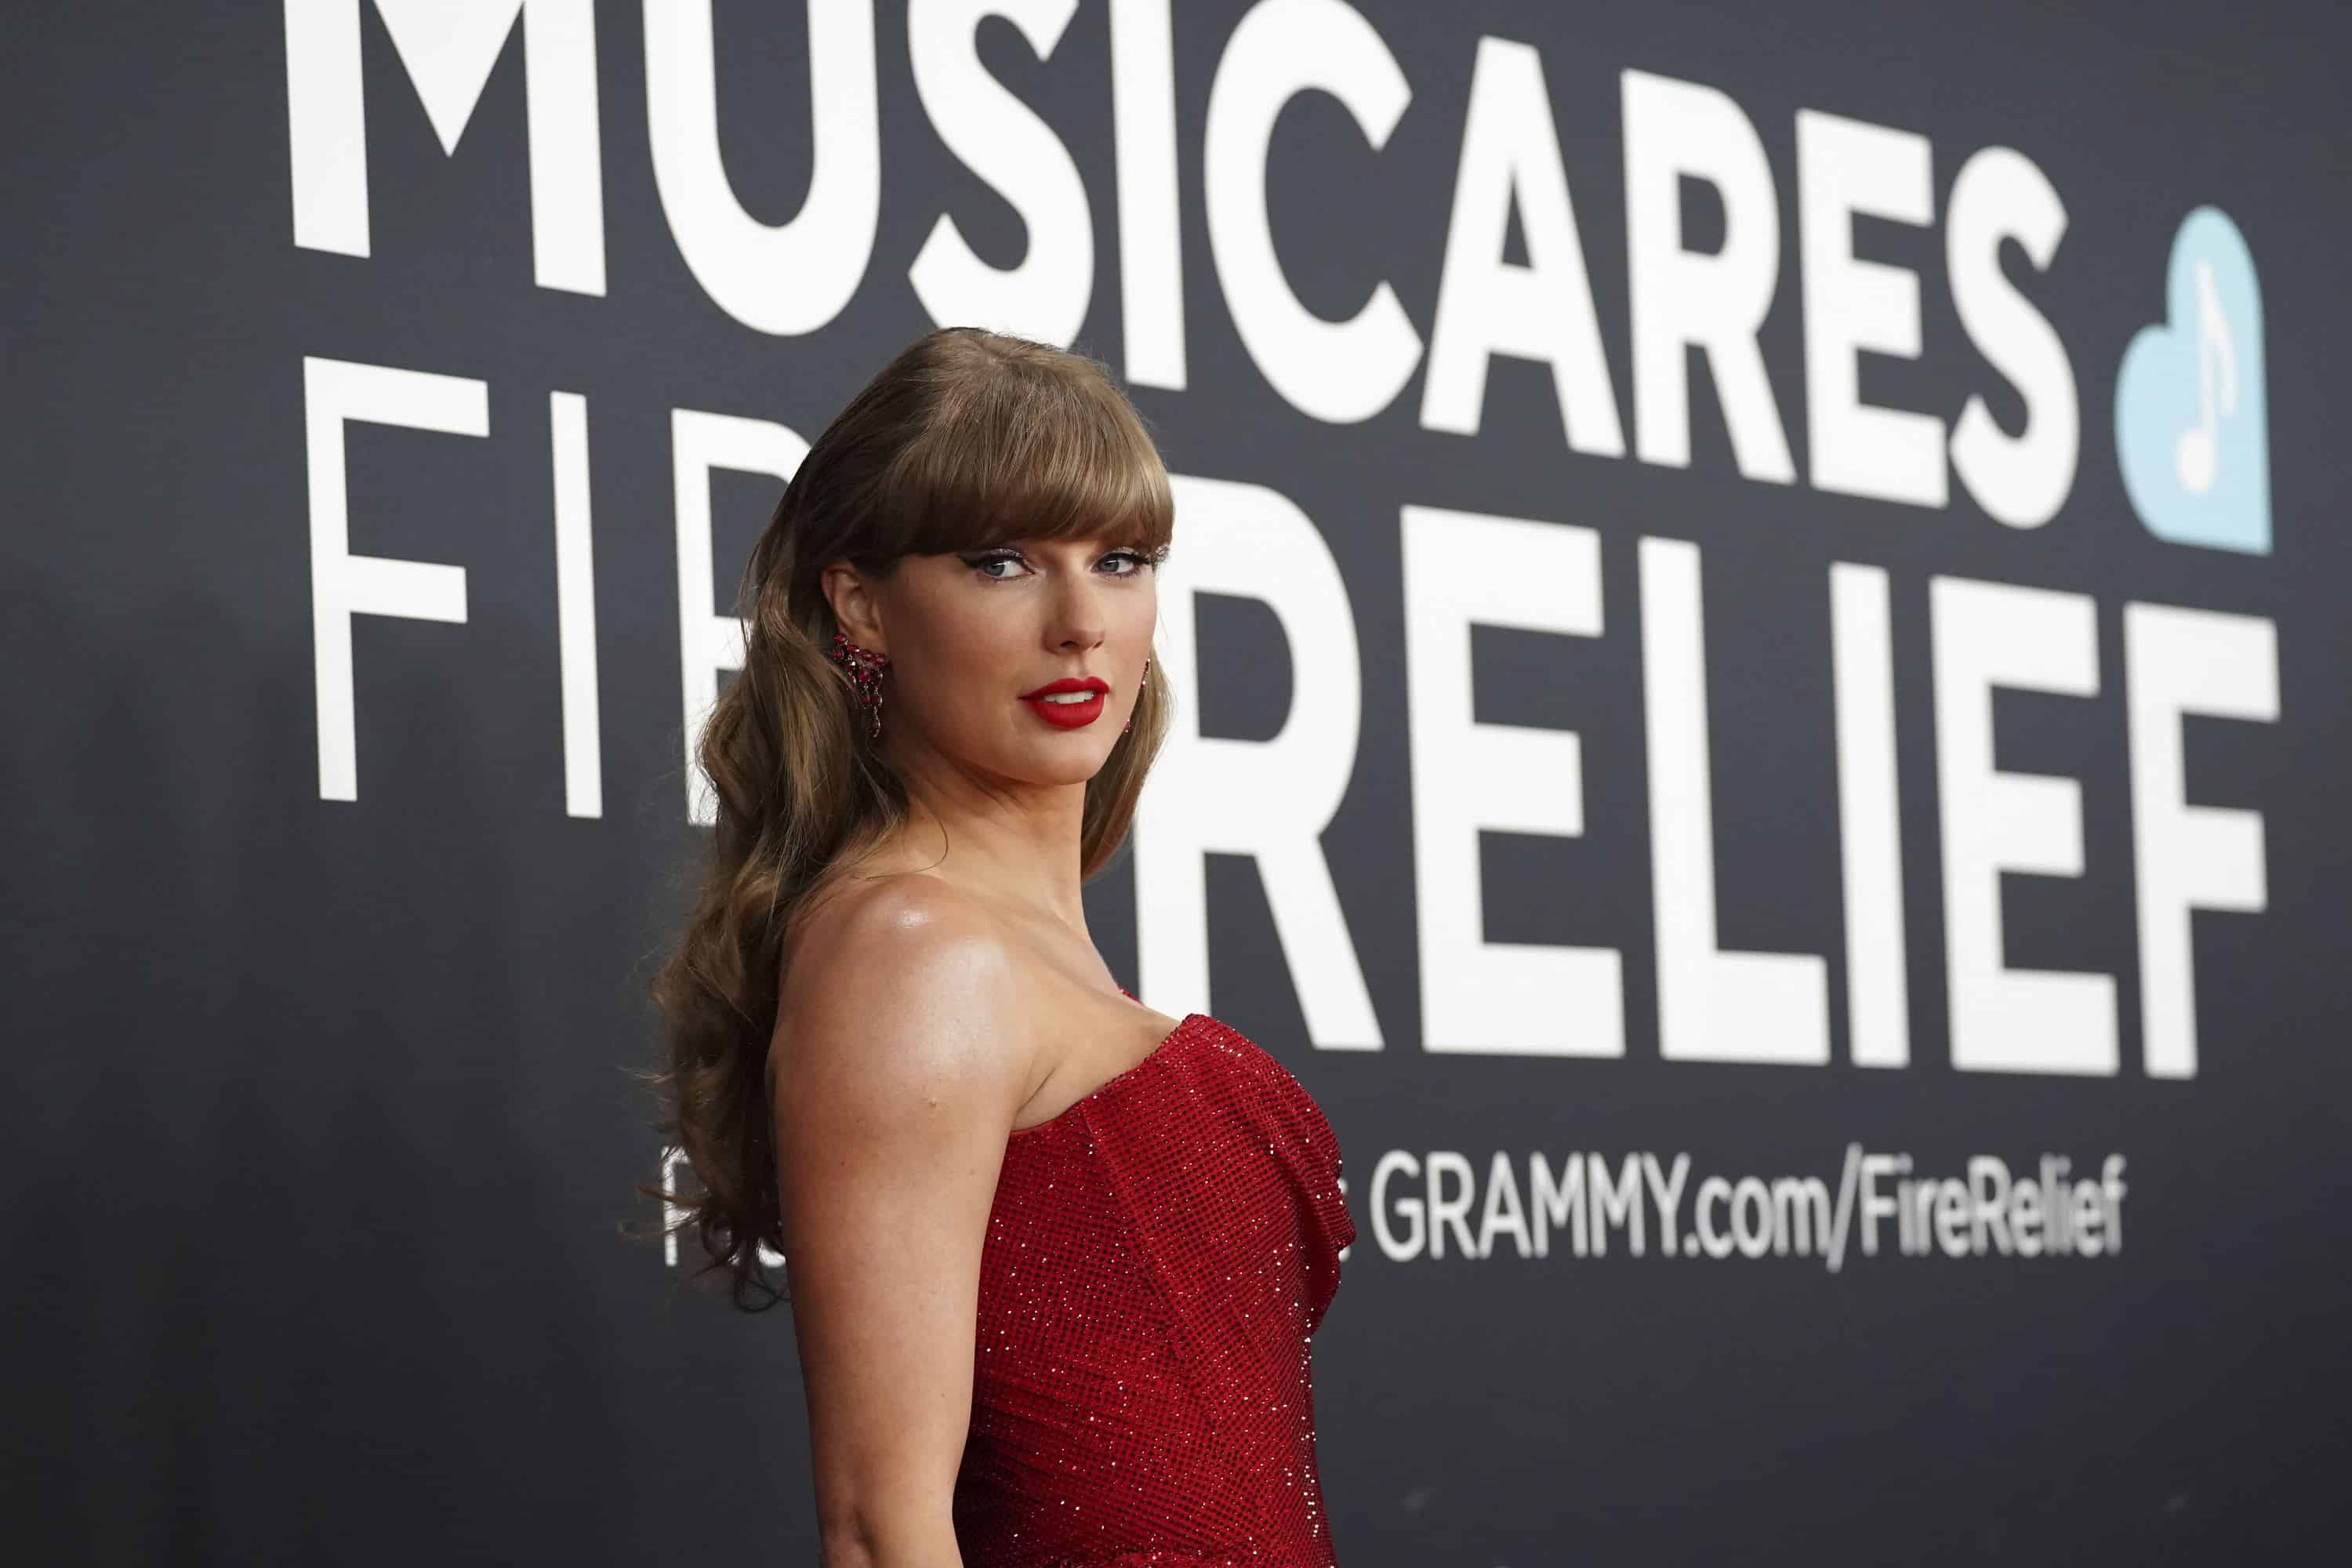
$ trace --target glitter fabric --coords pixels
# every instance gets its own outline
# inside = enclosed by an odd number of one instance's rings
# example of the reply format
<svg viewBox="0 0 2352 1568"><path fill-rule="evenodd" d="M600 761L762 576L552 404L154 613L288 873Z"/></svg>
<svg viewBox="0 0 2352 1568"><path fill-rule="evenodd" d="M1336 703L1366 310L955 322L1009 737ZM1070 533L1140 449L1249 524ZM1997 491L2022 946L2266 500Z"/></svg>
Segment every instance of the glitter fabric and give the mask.
<svg viewBox="0 0 2352 1568"><path fill-rule="evenodd" d="M1239 1032L1202 1013L1192 1013L1146 1058L1052 1120L1012 1133L996 1191L981 1268L972 1418L953 1500L954 1528L967 1568L1333 1568L1335 1560L1318 1475L1310 1372L1311 1339L1339 1285L1339 1252L1356 1234L1339 1188L1340 1150L1322 1112L1293 1074Z"/></svg>

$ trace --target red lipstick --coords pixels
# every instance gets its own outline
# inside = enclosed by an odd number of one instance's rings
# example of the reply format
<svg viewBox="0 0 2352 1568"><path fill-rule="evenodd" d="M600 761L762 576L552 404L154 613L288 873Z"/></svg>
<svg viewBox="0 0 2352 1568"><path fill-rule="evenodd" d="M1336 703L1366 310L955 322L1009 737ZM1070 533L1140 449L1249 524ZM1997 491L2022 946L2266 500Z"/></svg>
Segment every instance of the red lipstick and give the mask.
<svg viewBox="0 0 2352 1568"><path fill-rule="evenodd" d="M1044 721L1059 728L1073 729L1091 723L1102 714L1108 688L1105 680L1092 677L1061 678L1024 694L1021 699Z"/></svg>

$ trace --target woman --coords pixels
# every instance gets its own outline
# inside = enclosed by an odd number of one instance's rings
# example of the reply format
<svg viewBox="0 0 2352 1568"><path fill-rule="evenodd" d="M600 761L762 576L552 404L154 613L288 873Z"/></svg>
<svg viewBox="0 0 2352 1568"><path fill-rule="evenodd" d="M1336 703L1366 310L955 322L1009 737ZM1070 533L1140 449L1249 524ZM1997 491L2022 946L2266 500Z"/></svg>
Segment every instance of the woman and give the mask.
<svg viewBox="0 0 2352 1568"><path fill-rule="evenodd" d="M1304 1088L1265 1052L1207 1014L1166 1017L1118 987L1087 934L1080 889L1120 846L1167 721L1168 689L1149 658L1174 510L1167 472L1138 414L1094 361L1021 339L954 327L920 338L874 378L809 450L751 558L744 584L745 662L698 741L719 802L712 868L685 938L654 987L670 1029L669 1114L701 1190L674 1198L746 1307L790 1299L806 1390L816 1508L827 1564L1328 1564L1334 1563L1316 1464L1308 1352L1352 1237L1333 1133ZM781 1286L760 1253L783 1254Z"/></svg>

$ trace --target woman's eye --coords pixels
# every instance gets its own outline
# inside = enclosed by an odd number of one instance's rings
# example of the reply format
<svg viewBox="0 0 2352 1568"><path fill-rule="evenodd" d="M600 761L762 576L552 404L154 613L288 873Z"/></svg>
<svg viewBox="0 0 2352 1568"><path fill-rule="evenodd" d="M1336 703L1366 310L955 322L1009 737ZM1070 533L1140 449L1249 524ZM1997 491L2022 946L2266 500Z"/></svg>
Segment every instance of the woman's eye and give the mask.
<svg viewBox="0 0 2352 1568"><path fill-rule="evenodd" d="M995 572L992 567L1023 565L1024 558L1017 552L1005 551L961 557L966 565L989 582L1009 582L1017 574ZM1135 576L1156 563L1153 557L1135 550L1118 550L1101 558L1104 562L1127 562L1130 569L1112 572L1105 574L1118 576Z"/></svg>
<svg viewBox="0 0 2352 1568"><path fill-rule="evenodd" d="M989 581L1007 581L1009 575L993 573L988 569L995 566L1018 564L1021 559L1017 552L1004 552L984 555L964 557L966 564Z"/></svg>

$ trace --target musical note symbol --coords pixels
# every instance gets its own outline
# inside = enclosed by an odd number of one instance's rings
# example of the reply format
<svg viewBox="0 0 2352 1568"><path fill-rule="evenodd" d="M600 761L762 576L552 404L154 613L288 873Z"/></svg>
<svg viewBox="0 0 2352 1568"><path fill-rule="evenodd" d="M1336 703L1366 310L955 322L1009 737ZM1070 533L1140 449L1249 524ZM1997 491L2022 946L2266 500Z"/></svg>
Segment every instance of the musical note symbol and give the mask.
<svg viewBox="0 0 2352 1568"><path fill-rule="evenodd" d="M2218 434L2220 418L2235 413L2238 393L2235 350L2210 262L2200 258L2193 264L2197 295L2197 352L2200 420L2179 434L2174 461L2181 484L2192 494L2207 494L2218 477Z"/></svg>

